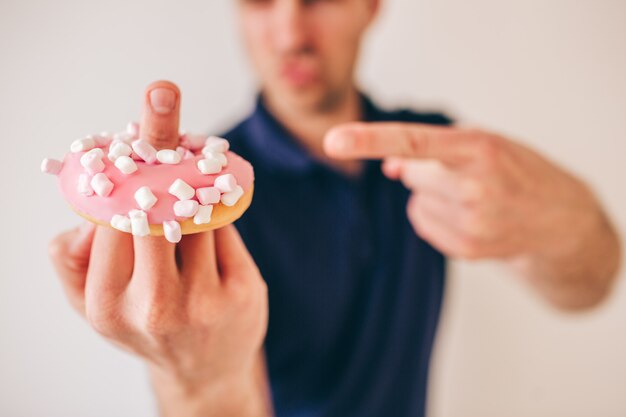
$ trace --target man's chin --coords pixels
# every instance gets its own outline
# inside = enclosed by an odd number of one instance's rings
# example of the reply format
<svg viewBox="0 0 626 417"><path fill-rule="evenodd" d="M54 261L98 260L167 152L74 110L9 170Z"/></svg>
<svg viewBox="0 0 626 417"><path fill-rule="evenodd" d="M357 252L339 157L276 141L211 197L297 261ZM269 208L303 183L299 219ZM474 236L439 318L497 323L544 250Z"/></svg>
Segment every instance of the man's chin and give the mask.
<svg viewBox="0 0 626 417"><path fill-rule="evenodd" d="M308 112L313 111L317 112L327 110L329 106L329 99L332 95L327 89L317 84L316 85L298 86L283 86L279 89L275 89L273 93L275 100L280 101L284 106L286 105L293 110L304 111Z"/></svg>

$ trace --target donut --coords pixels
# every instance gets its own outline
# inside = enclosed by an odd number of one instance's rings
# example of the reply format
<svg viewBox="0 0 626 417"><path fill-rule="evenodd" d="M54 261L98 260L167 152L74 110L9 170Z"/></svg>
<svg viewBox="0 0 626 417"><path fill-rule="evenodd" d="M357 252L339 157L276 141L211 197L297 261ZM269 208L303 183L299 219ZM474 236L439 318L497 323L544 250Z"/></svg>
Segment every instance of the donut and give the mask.
<svg viewBox="0 0 626 417"><path fill-rule="evenodd" d="M163 236L172 243L178 243L183 235L217 229L233 222L243 215L251 203L254 189L254 173L251 164L230 150L228 140L220 137L184 133L180 135L180 145L175 149L164 149L157 151L149 142L140 138L138 123L130 122L125 131L111 135L105 132L97 135L89 135L73 142L68 153L60 160L45 158L41 164L41 171L56 176L61 194L73 210L88 221L138 236Z"/></svg>

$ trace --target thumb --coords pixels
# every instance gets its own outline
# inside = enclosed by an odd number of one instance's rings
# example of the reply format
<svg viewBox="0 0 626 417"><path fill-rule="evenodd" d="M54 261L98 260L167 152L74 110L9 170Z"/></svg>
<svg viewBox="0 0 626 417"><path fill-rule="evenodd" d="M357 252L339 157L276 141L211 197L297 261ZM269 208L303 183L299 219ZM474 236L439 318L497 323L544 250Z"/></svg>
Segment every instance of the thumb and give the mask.
<svg viewBox="0 0 626 417"><path fill-rule="evenodd" d="M158 149L175 149L179 143L180 91L176 85L168 81L161 80L151 83L145 90L141 125L140 130L141 134L141 138L147 141L153 146Z"/></svg>
<svg viewBox="0 0 626 417"><path fill-rule="evenodd" d="M402 158L394 157L386 157L383 161L381 168L384 175L388 178L392 180L397 180L400 178L404 160Z"/></svg>
<svg viewBox="0 0 626 417"><path fill-rule="evenodd" d="M84 314L84 290L86 277L89 264L90 254L95 229L95 225L91 223L86 223L73 230L63 233L50 242L49 251L50 257L54 267L58 274L64 289L72 305L82 314Z"/></svg>

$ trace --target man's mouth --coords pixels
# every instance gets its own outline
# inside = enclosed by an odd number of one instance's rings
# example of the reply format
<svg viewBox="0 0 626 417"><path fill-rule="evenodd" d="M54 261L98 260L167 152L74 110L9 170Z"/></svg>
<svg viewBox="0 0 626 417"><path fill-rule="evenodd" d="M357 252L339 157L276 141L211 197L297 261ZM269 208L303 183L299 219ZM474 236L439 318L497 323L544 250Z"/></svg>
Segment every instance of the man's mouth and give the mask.
<svg viewBox="0 0 626 417"><path fill-rule="evenodd" d="M280 67L280 74L281 78L291 85L297 87L305 87L314 83L319 79L319 70L317 65L311 60L297 59L283 62Z"/></svg>

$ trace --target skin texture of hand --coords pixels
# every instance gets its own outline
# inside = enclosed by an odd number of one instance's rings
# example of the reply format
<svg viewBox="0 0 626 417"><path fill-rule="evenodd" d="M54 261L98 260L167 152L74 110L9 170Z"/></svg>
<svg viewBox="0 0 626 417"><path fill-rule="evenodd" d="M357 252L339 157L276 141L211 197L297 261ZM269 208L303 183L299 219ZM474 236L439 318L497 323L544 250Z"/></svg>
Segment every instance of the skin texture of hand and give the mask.
<svg viewBox="0 0 626 417"><path fill-rule="evenodd" d="M262 416L270 414L262 347L268 320L267 291L265 283L233 225L215 231L184 236L179 244L172 244L162 237L137 237L109 228L85 224L79 228L59 235L50 245L51 258L71 304L102 335L116 345L146 359L163 414L181 416ZM141 131L143 137L159 148L175 148L178 140L178 114L181 96L175 85L167 82L156 82L147 87Z"/></svg>
<svg viewBox="0 0 626 417"><path fill-rule="evenodd" d="M505 261L519 272L553 304L566 309L577 309L597 304L608 292L619 265L620 250L617 236L596 198L585 184L535 152L519 144L495 134L476 130L403 123L352 123L335 128L325 136L325 150L329 156L342 159L383 159L383 172L388 178L401 181L412 193L406 210L408 218L418 234L446 255L468 259L499 259Z"/></svg>

